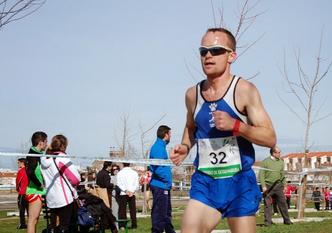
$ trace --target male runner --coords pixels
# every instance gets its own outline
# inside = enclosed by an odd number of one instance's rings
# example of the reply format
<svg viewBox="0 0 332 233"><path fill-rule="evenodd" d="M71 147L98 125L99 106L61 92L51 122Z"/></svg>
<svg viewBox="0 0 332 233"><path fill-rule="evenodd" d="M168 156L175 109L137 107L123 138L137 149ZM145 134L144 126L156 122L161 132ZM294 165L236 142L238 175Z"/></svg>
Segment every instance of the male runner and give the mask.
<svg viewBox="0 0 332 233"><path fill-rule="evenodd" d="M208 29L201 42L200 52L202 67L207 79L188 89L186 95L187 119L181 144L174 147L170 157L174 164L179 165L187 156L191 147L197 143L197 155L194 163L196 170L192 178L192 184L190 192L190 199L182 221L182 233L200 233L211 232L219 222L221 215L227 218L232 233L256 233L256 221L255 214L258 209L261 196L254 173L251 167L256 159L252 143L271 148L276 144L276 136L270 119L264 108L258 91L253 84L230 73L230 68L236 57L236 42L234 37L228 30L221 28Z"/></svg>

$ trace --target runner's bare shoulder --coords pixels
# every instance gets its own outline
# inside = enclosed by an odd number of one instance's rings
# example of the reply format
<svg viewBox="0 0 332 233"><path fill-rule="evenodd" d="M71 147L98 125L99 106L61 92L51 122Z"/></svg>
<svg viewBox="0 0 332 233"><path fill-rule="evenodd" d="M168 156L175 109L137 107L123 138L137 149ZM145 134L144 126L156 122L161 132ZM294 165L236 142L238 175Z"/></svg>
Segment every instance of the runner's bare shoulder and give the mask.
<svg viewBox="0 0 332 233"><path fill-rule="evenodd" d="M260 96L258 90L255 85L251 82L242 78L238 81L238 82L236 86L235 95L235 104L236 106L240 111L241 112L246 114L246 107L257 101L260 101Z"/></svg>

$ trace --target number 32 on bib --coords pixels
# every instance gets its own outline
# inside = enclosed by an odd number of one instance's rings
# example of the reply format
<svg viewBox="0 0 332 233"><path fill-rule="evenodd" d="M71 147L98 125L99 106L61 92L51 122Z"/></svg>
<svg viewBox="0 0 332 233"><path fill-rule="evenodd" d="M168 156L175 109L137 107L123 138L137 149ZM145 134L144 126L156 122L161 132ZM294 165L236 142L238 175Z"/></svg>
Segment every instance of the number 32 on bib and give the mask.
<svg viewBox="0 0 332 233"><path fill-rule="evenodd" d="M198 170L216 179L220 179L234 176L237 172L241 171L241 161L239 149L236 137L232 136L233 137L218 138L202 139L198 139L198 143L199 163Z"/></svg>

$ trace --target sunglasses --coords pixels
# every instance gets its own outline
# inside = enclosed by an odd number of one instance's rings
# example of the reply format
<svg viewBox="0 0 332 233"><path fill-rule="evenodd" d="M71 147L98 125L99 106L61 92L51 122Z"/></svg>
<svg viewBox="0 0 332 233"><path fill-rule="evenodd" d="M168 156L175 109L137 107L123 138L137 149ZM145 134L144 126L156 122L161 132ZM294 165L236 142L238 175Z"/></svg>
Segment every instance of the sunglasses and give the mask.
<svg viewBox="0 0 332 233"><path fill-rule="evenodd" d="M233 50L225 46L221 45L216 45L208 47L203 46L199 48L200 55L203 57L207 55L207 54L209 51L212 56L216 56L221 55L227 52L233 52Z"/></svg>

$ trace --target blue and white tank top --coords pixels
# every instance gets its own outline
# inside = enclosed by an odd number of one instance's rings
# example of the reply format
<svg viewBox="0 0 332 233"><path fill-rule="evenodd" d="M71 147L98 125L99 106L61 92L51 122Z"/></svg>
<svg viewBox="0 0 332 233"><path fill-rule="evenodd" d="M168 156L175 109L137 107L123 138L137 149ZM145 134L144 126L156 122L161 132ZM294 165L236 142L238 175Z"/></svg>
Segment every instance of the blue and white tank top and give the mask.
<svg viewBox="0 0 332 233"><path fill-rule="evenodd" d="M194 120L196 128L195 135L197 149L197 153L194 164L198 169L203 160L211 160L212 163L227 165L228 161L223 161L223 157L227 156L229 157L233 157L232 151L234 151L238 158L238 165L233 167L232 169L228 169L230 175L225 174L214 178L224 178L232 176L237 172L241 170L249 170L255 161L255 152L252 143L245 139L245 138L233 135L233 131L221 131L216 129L212 113L213 111L218 110L226 112L232 117L241 121L247 124L247 116L240 112L235 105L235 90L240 77L234 76L233 77L232 81L223 97L215 101L208 101L204 99L201 91L204 80L200 82L196 85L196 105L194 113ZM224 150L224 146L228 143L232 144L230 149ZM208 149L204 149L206 144ZM200 162L200 157L202 161Z"/></svg>

